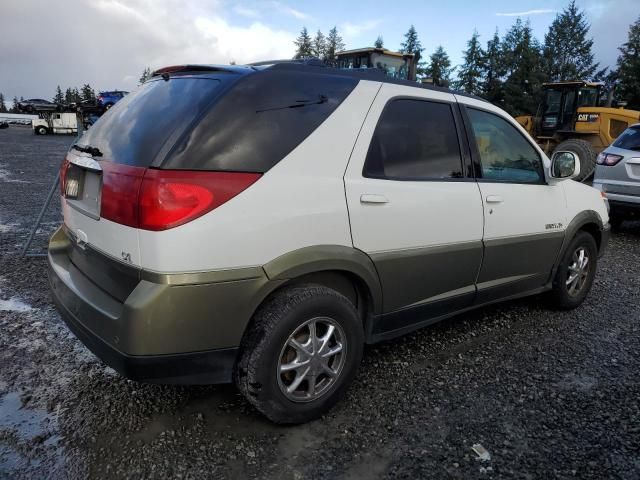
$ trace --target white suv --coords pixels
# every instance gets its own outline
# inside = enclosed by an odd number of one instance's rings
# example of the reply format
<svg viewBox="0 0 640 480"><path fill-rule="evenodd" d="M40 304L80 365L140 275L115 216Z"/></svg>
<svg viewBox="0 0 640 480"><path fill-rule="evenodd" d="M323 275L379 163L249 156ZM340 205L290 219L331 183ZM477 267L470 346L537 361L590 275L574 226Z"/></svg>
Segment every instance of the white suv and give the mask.
<svg viewBox="0 0 640 480"><path fill-rule="evenodd" d="M488 303L547 291L556 306L572 309L581 303L592 285L598 256L608 239L608 211L599 191L567 179L577 174L579 163L572 153L559 153L552 163L518 124L503 111L482 100L415 83L392 80L376 72L344 71L308 65L282 63L264 67L178 66L160 70L140 88L116 104L69 150L61 169L63 225L52 237L49 250L50 280L54 297L70 329L100 358L127 377L147 382L210 383L234 381L249 401L274 422L295 423L315 418L334 405L355 377L365 343L379 342Z"/></svg>

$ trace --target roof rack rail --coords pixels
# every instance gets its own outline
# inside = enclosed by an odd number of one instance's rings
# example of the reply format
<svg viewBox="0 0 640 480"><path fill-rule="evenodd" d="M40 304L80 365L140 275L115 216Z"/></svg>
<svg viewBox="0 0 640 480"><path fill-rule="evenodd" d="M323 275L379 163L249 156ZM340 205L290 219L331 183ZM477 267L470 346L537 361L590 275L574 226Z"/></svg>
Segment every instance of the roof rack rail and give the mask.
<svg viewBox="0 0 640 480"><path fill-rule="evenodd" d="M312 66L318 66L323 67L327 66L324 61L316 57L309 57L311 58L291 59L270 60L254 62L246 64L248 66L265 66L279 64L300 64Z"/></svg>

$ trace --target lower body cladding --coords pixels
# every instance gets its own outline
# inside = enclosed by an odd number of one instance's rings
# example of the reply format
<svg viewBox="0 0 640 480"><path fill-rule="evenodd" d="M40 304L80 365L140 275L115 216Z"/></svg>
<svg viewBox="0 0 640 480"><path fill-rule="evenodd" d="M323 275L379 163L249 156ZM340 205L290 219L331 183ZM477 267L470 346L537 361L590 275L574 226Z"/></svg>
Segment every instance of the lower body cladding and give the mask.
<svg viewBox="0 0 640 480"><path fill-rule="evenodd" d="M125 266L94 251L79 248L63 227L52 236L49 249L49 279L55 303L71 331L99 358L127 378L154 383L212 384L230 382L239 346L246 327L254 311L276 282L269 280L261 267L197 274L157 274Z"/></svg>
<svg viewBox="0 0 640 480"><path fill-rule="evenodd" d="M564 250L582 223L571 223L565 232L466 243L450 246L386 253L369 257L357 249L341 246L308 247L285 255L263 266L201 273L161 274L140 269L111 258L89 246L80 247L64 226L54 234L49 245L49 276L54 300L69 328L91 351L121 374L134 380L156 383L209 384L231 382L244 334L255 312L267 296L290 279L319 279L318 272L348 271L364 283L371 296L365 322L365 342L370 343L386 340L479 306L510 298L538 293L548 289ZM600 255L607 244L608 225L599 228ZM331 287L351 299L349 288L331 282ZM437 278L438 282L427 281L424 271L433 272L428 278ZM352 302L359 305L359 297L356 291Z"/></svg>

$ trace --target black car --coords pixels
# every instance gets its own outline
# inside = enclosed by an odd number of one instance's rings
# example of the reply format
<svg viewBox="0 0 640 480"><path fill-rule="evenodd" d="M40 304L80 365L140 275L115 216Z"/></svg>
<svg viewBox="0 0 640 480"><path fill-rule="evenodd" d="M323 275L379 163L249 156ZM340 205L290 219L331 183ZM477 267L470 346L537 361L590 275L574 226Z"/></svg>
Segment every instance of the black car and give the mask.
<svg viewBox="0 0 640 480"><path fill-rule="evenodd" d="M9 127L9 126L8 122L0 120L0 129L5 129Z"/></svg>
<svg viewBox="0 0 640 480"><path fill-rule="evenodd" d="M19 110L22 111L31 113L37 111L62 111L64 107L63 106L49 101L44 99L28 99L20 101L17 105Z"/></svg>

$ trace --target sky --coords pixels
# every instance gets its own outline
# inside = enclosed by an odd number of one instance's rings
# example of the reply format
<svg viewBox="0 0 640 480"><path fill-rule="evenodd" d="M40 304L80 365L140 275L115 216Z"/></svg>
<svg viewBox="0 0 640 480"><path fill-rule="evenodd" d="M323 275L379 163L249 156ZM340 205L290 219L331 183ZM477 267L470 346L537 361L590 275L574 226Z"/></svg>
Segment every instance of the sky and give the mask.
<svg viewBox="0 0 640 480"><path fill-rule="evenodd" d="M414 24L427 56L442 44L456 66L462 62L462 51L475 28L485 44L497 27L501 36L518 17L529 21L540 42L555 16L570 0L445 0L385 0L324 0L320 1L262 0L0 0L0 91L8 101L15 96L29 98L52 98L57 84L64 88L89 83L97 90L134 89L144 68L187 63L245 63L258 60L291 58L295 50L293 42L304 25L312 33L319 29L326 34L335 24L349 49L370 46L382 34L386 48L398 49L409 26ZM578 6L585 11L590 22L596 60L603 66L614 66L618 54L617 47L626 41L629 25L640 16L640 0L577 0Z"/></svg>

